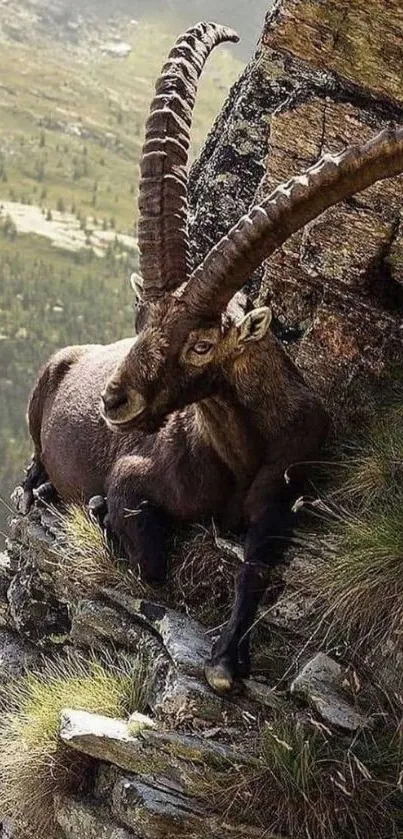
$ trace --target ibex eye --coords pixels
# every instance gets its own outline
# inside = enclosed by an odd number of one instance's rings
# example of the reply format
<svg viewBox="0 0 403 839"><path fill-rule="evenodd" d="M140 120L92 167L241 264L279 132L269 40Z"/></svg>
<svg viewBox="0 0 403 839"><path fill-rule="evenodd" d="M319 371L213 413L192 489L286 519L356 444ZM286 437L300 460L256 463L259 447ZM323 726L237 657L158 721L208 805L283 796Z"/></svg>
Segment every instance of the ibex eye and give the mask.
<svg viewBox="0 0 403 839"><path fill-rule="evenodd" d="M213 345L211 342L207 341L199 341L192 347L193 351L200 355L205 354L211 349Z"/></svg>

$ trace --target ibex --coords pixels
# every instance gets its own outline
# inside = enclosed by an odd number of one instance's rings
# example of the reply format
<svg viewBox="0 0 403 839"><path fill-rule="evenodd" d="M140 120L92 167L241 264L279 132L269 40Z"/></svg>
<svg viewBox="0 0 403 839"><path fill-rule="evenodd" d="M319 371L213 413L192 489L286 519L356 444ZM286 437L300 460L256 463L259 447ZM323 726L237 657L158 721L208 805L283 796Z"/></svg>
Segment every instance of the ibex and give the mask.
<svg viewBox="0 0 403 839"><path fill-rule="evenodd" d="M130 563L137 563L148 582L164 583L167 568L164 535L166 521L215 520L219 525L245 531L245 560L240 571L232 614L205 667L209 684L220 693L230 690L236 678L249 675L249 633L266 581L266 570L277 563L293 526L292 504L301 490L306 463L317 458L329 424L324 409L270 330L270 309L246 307L238 293L254 269L296 231L333 204L403 170L403 129L387 128L365 145L353 146L335 156L327 155L303 174L282 185L245 216L212 249L202 263L191 273L187 227L187 156L191 118L198 80L207 56L218 43L238 39L233 31L212 23L201 23L188 30L176 43L158 81L147 124L141 167L138 235L142 288L137 317L138 337L106 346L75 346L60 351L44 366L29 403L29 425L36 452L24 486L27 506L32 502L32 490L47 477L64 500L90 499L97 494L106 497L110 526L123 545ZM290 471L290 483L283 478L290 464L300 464Z"/></svg>

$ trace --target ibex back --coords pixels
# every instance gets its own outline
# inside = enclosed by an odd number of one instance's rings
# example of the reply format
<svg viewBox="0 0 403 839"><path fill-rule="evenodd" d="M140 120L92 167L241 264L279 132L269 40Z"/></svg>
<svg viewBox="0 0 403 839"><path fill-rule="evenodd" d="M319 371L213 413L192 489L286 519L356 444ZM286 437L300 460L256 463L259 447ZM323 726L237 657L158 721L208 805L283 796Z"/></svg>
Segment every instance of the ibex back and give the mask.
<svg viewBox="0 0 403 839"><path fill-rule="evenodd" d="M386 129L371 142L322 159L306 173L281 186L243 219L215 246L193 274L189 268L187 227L186 174L189 131L198 77L209 52L219 42L237 39L233 32L212 23L196 25L178 40L158 80L148 122L141 166L139 239L141 278L133 278L138 299L137 338L108 346L72 347L57 353L44 368L29 403L29 426L35 446L34 460L25 485L26 508L32 501L32 490L47 476L64 500L88 500L95 495L106 496L111 530L122 542L131 563L139 564L145 579L162 584L167 571L164 536L166 520L199 521L213 519L222 526L245 531L245 560L238 578L237 592L230 621L215 644L205 671L209 682L218 692L230 690L236 677L249 675L249 633L266 581L266 570L278 562L293 526L292 504L304 485L305 464L317 457L328 427L325 410L270 331L270 309L250 307L239 291L254 269L288 237L333 204L378 180L403 171L403 130ZM289 483L283 477L291 464Z"/></svg>

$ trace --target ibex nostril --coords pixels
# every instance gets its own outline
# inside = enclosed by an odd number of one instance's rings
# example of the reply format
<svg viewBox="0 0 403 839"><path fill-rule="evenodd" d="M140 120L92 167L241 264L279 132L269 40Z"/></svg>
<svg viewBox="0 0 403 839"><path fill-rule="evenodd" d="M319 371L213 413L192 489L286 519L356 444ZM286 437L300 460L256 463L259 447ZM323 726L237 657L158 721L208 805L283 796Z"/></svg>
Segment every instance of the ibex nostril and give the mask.
<svg viewBox="0 0 403 839"><path fill-rule="evenodd" d="M106 410L114 410L127 404L127 398L124 393L114 392L102 394L102 399L104 406Z"/></svg>

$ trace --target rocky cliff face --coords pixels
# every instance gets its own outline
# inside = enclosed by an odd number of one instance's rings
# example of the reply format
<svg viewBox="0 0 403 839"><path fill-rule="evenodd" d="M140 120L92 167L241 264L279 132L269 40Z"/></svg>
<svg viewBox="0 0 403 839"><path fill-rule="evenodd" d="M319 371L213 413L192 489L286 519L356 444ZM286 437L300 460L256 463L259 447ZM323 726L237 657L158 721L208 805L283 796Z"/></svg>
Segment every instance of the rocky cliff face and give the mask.
<svg viewBox="0 0 403 839"><path fill-rule="evenodd" d="M0 571L1 681L6 682L25 667L40 666L39 652L50 658L68 649L110 651L114 657L146 651L153 665L147 672L147 717L116 720L67 708L60 714L60 740L72 756L87 755L91 768L86 792L54 793L55 834L66 839L163 839L168 836L209 837L269 837L268 826L229 814L200 792L200 772L230 768L237 781L262 763L260 732L281 713L291 727L307 720L334 744L342 739L350 756L359 731L370 729L379 711L371 675L366 670L367 691L340 665L315 649L315 637L305 632L303 619L312 604L292 596L292 577L306 558L306 549L293 551L289 582L276 610L269 607L260 627L253 669L262 678L246 683L243 691L225 700L214 695L205 685L202 669L214 632L214 622L207 632L189 605L180 612L174 609L175 598L156 604L150 592L141 592L105 570L88 584L78 564L73 574L67 558L58 551L59 517L39 508L27 519L15 518L7 554L2 557ZM192 227L195 262L259 195L315 161L321 153L367 137L391 119L403 123L401 73L403 46L403 17L399 0L384 4L376 0L353 0L325 3L320 0L282 0L266 20L259 49L232 92L192 172ZM272 304L277 330L299 366L331 408L340 432L372 410L379 383L402 360L403 248L401 213L402 177L370 188L359 197L332 209L293 238L272 258L260 276L251 279L251 294L258 294ZM231 548L210 536L209 561L215 569L224 561L236 567L238 560L227 553ZM337 781L338 811L344 811L352 793L344 776ZM369 781L359 757L349 775L359 772L362 785ZM384 836L397 836L398 824L387 816ZM198 557L207 548L196 541L186 549ZM293 749L276 734L276 746ZM323 826L314 833L297 834L324 837ZM361 824L359 837L371 835Z"/></svg>
<svg viewBox="0 0 403 839"><path fill-rule="evenodd" d="M390 121L402 122L401 68L403 15L400 2L393 0L385 6L378 1L325 3L315 0L280 1L267 17L258 52L233 90L226 107L221 114L192 173L194 261L203 256L214 241L261 195L313 163L324 151L335 152L350 143L365 140ZM293 237L267 262L259 298L271 302L279 335L287 342L295 361L332 410L338 425L361 421L373 408L373 395L382 376L402 361L401 334L403 305L401 195L402 177L372 187L357 197L334 207Z"/></svg>

